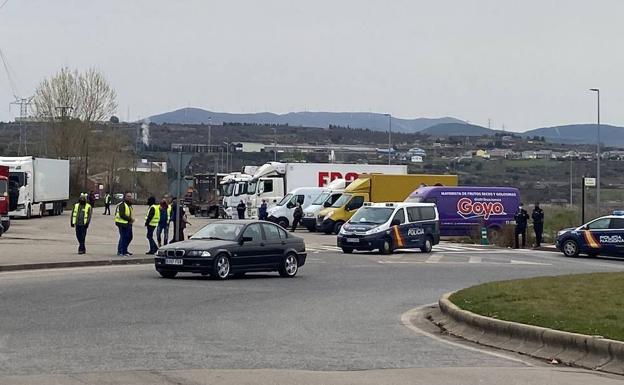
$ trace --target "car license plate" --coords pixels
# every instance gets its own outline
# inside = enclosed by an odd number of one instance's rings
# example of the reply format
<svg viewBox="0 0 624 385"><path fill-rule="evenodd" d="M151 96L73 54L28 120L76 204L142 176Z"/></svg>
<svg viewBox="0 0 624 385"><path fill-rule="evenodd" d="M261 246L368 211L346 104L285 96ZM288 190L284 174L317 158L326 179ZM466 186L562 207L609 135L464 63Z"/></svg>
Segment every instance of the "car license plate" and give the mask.
<svg viewBox="0 0 624 385"><path fill-rule="evenodd" d="M0 221L4 221L5 222L10 220L11 219L7 216L8 217L0 217Z"/></svg>
<svg viewBox="0 0 624 385"><path fill-rule="evenodd" d="M183 259L165 259L165 264L170 265L183 265Z"/></svg>
<svg viewBox="0 0 624 385"><path fill-rule="evenodd" d="M359 238L348 238L345 240L349 243L358 243L360 242Z"/></svg>

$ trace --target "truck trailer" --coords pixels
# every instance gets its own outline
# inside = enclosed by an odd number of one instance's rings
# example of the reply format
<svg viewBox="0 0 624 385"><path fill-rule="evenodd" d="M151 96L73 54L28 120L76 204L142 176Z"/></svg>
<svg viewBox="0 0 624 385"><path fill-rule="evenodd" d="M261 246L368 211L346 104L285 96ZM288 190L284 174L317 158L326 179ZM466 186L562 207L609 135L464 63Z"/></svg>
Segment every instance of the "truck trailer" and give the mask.
<svg viewBox="0 0 624 385"><path fill-rule="evenodd" d="M70 166L68 160L28 157L0 157L0 164L9 168L9 186L18 189L18 195L16 205L9 213L9 217L29 218L33 216L54 215L61 215L69 198L69 182Z"/></svg>

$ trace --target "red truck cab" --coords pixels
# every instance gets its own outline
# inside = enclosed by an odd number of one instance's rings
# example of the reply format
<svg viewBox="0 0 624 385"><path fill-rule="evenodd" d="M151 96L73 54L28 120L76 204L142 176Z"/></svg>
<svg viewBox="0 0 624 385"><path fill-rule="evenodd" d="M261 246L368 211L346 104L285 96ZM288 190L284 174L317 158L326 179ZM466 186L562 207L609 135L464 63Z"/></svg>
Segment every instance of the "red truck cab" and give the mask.
<svg viewBox="0 0 624 385"><path fill-rule="evenodd" d="M9 208L9 188L8 184L9 176L9 168L5 166L0 166L0 235L7 231L10 227Z"/></svg>

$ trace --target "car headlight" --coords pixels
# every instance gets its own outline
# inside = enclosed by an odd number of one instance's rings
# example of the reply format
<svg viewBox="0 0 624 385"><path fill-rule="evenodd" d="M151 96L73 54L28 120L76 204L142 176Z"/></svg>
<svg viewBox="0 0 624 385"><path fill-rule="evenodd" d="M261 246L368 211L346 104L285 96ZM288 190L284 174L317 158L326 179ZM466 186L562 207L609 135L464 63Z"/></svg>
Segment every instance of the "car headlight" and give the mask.
<svg viewBox="0 0 624 385"><path fill-rule="evenodd" d="M341 235L345 235L351 233L347 227L348 226L343 225L340 229L339 234Z"/></svg>
<svg viewBox="0 0 624 385"><path fill-rule="evenodd" d="M384 231L380 226L373 228L368 230L365 232L363 233L366 235L370 235L378 233Z"/></svg>
<svg viewBox="0 0 624 385"><path fill-rule="evenodd" d="M314 213L309 212L309 213L304 214L307 216L305 217L314 217Z"/></svg>
<svg viewBox="0 0 624 385"><path fill-rule="evenodd" d="M159 249L156 254L158 256L164 256L166 255L166 251L162 249Z"/></svg>
<svg viewBox="0 0 624 385"><path fill-rule="evenodd" d="M567 230L561 230L557 232L557 237L559 237L567 232Z"/></svg>
<svg viewBox="0 0 624 385"><path fill-rule="evenodd" d="M188 256L193 257L210 257L211 255L212 254L208 251L204 250L193 250L188 253Z"/></svg>

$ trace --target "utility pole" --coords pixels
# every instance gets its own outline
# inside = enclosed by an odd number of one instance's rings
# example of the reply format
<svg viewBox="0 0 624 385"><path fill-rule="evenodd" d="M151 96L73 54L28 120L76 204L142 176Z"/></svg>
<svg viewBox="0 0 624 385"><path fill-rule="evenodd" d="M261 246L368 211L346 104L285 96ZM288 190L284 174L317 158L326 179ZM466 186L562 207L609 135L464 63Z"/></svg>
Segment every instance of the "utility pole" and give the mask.
<svg viewBox="0 0 624 385"><path fill-rule="evenodd" d="M274 135L274 141L273 145L274 159L275 163L277 160L277 141L276 137L277 137L276 133L277 129L276 127L273 127Z"/></svg>
<svg viewBox="0 0 624 385"><path fill-rule="evenodd" d="M589 90L597 93L597 164L596 187L596 195L597 215L600 215L600 208L601 204L600 195L600 175L601 171L600 166L601 162L600 139L600 131L601 127L600 122L600 90L597 88L593 88Z"/></svg>
<svg viewBox="0 0 624 385"><path fill-rule="evenodd" d="M392 126L392 118L391 114L388 113L384 114L384 115L388 117L389 126L388 137L388 165L392 164L391 163L391 149L392 144L391 140Z"/></svg>

